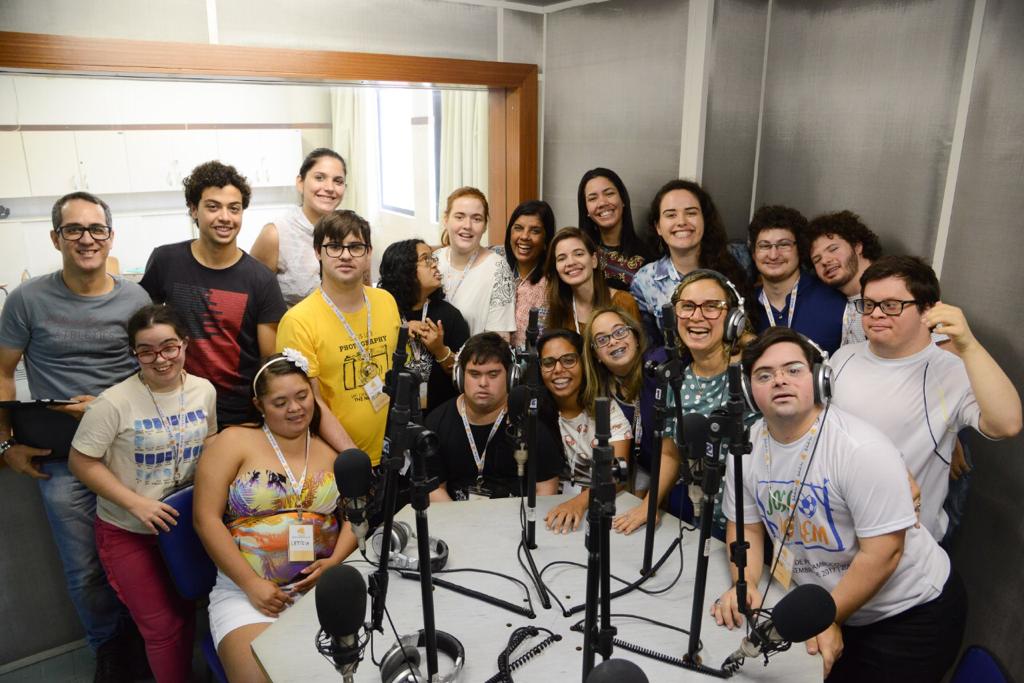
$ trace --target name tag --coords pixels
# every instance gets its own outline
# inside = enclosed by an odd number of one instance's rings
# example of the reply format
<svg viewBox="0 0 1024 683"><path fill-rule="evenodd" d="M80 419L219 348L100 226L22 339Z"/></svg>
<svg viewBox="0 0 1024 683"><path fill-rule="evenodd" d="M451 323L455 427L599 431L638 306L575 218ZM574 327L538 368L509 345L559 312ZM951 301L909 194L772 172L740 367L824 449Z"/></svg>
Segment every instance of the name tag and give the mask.
<svg viewBox="0 0 1024 683"><path fill-rule="evenodd" d="M363 387L375 411L379 412L383 408L387 406L389 401L388 397L384 392L384 385L380 375L376 375L368 381Z"/></svg>
<svg viewBox="0 0 1024 683"><path fill-rule="evenodd" d="M289 532L288 555L289 562L311 562L315 560L314 539L314 526L309 524L297 524L289 526Z"/></svg>
<svg viewBox="0 0 1024 683"><path fill-rule="evenodd" d="M791 550L787 547L783 545L779 545L776 554L776 561L772 563L774 567L773 576L784 589L789 589L792 581L792 572L795 559Z"/></svg>

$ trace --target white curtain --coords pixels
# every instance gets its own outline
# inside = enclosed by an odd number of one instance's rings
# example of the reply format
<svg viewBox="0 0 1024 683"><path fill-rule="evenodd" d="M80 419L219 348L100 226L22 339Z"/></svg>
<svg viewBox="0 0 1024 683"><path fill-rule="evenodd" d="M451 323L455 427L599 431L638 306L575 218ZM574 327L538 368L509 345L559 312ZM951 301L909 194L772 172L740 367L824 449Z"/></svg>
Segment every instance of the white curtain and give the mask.
<svg viewBox="0 0 1024 683"><path fill-rule="evenodd" d="M376 198L379 160L375 143L377 123L375 98L373 89L353 87L336 87L331 90L333 149L345 158L348 170L346 194L340 208L353 210L368 221L373 226L376 222L376 208L379 204Z"/></svg>
<svg viewBox="0 0 1024 683"><path fill-rule="evenodd" d="M441 94L441 133L440 148L439 213L443 213L445 200L454 189L467 185L478 188L486 195L488 191L488 95L487 91L443 90Z"/></svg>

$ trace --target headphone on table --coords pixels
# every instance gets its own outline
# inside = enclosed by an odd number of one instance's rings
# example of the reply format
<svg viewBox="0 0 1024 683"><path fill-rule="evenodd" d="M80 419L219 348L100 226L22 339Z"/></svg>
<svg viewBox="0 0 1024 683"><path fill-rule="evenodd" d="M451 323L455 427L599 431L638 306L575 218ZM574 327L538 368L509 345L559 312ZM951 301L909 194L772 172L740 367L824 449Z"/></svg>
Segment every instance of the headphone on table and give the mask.
<svg viewBox="0 0 1024 683"><path fill-rule="evenodd" d="M672 302L674 307L677 296L682 288L702 279L712 279L719 283L733 298L727 311L725 317L723 341L727 344L734 344L741 336L745 328L746 323L745 300L735 285L727 278L717 271L709 269L695 269L684 276L673 293Z"/></svg>
<svg viewBox="0 0 1024 683"><path fill-rule="evenodd" d="M419 670L421 660L419 649L426 646L424 630L420 629L417 633L401 636L382 658L380 666L382 683L421 683L427 680L427 676ZM438 675L437 679L441 683L449 683L457 680L465 662L465 651L461 642L454 636L438 629L436 636L438 651L452 659L454 663L452 671Z"/></svg>
<svg viewBox="0 0 1024 683"><path fill-rule="evenodd" d="M792 330L800 339L813 349L815 357L811 369L815 405L822 405L830 401L832 397L832 381L833 375L831 366L827 363L829 356L828 352L807 336ZM741 374L743 394L749 408L756 413L760 411L754 399L750 382L750 377L745 367Z"/></svg>
<svg viewBox="0 0 1024 683"><path fill-rule="evenodd" d="M511 390L519 381L522 370L521 364L517 358L517 351L509 344L509 357L501 359L503 366L505 359L509 361L506 374L507 383L506 388L507 392L511 392ZM465 343L455 354L452 376L454 384L459 394L465 393L465 369L461 360L461 355L465 347Z"/></svg>
<svg viewBox="0 0 1024 683"><path fill-rule="evenodd" d="M389 561L389 567L393 569L406 569L418 572L419 566L418 557L405 553L410 540L417 538L414 530L405 522L395 521L392 527ZM445 541L431 537L429 541L430 549L430 567L432 572L437 572L443 569L449 559L449 547ZM370 543L372 549L379 559L382 553L383 545L383 526L376 529L371 536Z"/></svg>

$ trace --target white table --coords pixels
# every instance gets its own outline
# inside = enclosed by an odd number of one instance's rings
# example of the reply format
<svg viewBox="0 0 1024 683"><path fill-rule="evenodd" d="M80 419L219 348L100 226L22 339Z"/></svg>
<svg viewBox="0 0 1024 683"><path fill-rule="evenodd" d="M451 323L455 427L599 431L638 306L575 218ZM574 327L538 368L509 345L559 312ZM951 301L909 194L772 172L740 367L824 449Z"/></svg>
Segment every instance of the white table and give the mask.
<svg viewBox="0 0 1024 683"><path fill-rule="evenodd" d="M564 637L513 672L515 681L557 681L567 683L581 680L583 634L570 631L570 626L583 618L583 612L566 619L556 605L544 611L526 573L520 567L515 556L519 533L519 499L433 504L428 509L430 535L446 540L451 552L447 568L471 567L499 571L524 581L530 587L537 618L532 620L438 586L434 590L436 627L457 637L467 649L466 662L460 681L479 683L497 672L496 659L514 628L530 624L551 629ZM313 590L309 592L253 642L253 652L273 683L296 681L341 681L341 677L315 649L314 640L318 627ZM654 597L635 591L611 601L612 614L637 614L688 629L697 556L698 531L685 531L683 538L684 567L682 577L668 593ZM748 659L733 681L822 681L821 659L808 656L802 644L796 644L787 652L773 656L767 668L760 659ZM543 514L566 497L552 496L537 498L537 548L533 553L538 569L555 559L587 563L583 529L567 535L552 534L543 526ZM392 572L386 603L399 634L412 634L423 626L419 582L405 579ZM687 636L640 621L615 618L618 638L678 657L686 653ZM642 561L644 536L642 530L628 536L611 532L611 573L629 581L638 577ZM744 632L719 627L706 615L701 631L704 663L717 668L739 645ZM582 602L585 596L586 569L557 566L544 573L545 582L568 607ZM660 662L616 647L612 656L637 662L651 681L711 681L715 678ZM523 590L507 580L480 574L460 572L437 577L520 604ZM704 611L730 584L726 552L723 544L712 539ZM654 560L661 556L678 531L678 519L665 514L655 536ZM643 587L653 590L670 584L680 567L678 550ZM356 681L380 681L379 669L373 665L368 648L355 676ZM395 640L385 617L385 635L375 634L375 650L378 661ZM640 502L624 492L616 501L620 512ZM395 518L414 523L414 511L408 506ZM527 640L516 652L521 654L541 640L541 636ZM447 658L439 654L439 671L449 670ZM782 593L774 586L768 603L776 602ZM366 574L372 570L367 563L355 563ZM622 585L612 580L612 591Z"/></svg>

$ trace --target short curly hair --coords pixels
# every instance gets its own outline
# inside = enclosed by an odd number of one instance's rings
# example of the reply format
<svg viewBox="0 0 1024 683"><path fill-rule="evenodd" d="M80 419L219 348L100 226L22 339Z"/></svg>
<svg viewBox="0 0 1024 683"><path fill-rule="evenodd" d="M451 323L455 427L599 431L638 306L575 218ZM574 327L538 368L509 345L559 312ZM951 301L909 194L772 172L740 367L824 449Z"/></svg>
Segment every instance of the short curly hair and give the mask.
<svg viewBox="0 0 1024 683"><path fill-rule="evenodd" d="M418 275L418 246L427 243L420 239L406 239L391 244L385 249L380 263L378 287L392 294L401 312L409 312L418 301L421 291ZM428 297L431 302L445 298L443 288L439 288Z"/></svg>
<svg viewBox="0 0 1024 683"><path fill-rule="evenodd" d="M189 176L185 177L182 182L187 206L193 210L198 207L203 191L210 187L222 188L228 186L233 186L239 190L242 196L242 209L248 208L251 196L251 189L246 178L239 173L234 166L224 164L216 160L203 163L195 167Z"/></svg>
<svg viewBox="0 0 1024 683"><path fill-rule="evenodd" d="M791 231L794 235L801 262L808 260L808 244L806 236L808 222L806 218L801 212L794 208L781 205L767 205L759 208L754 214L748 228L748 245L752 252L761 232L770 229L785 229Z"/></svg>
<svg viewBox="0 0 1024 683"><path fill-rule="evenodd" d="M859 243L862 247L862 254L864 258L874 261L881 257L882 249L878 236L863 223L859 215L848 210L843 210L838 212L824 214L813 219L808 225L806 231L806 239L808 246L812 245L817 238L824 236L841 238L853 246Z"/></svg>

